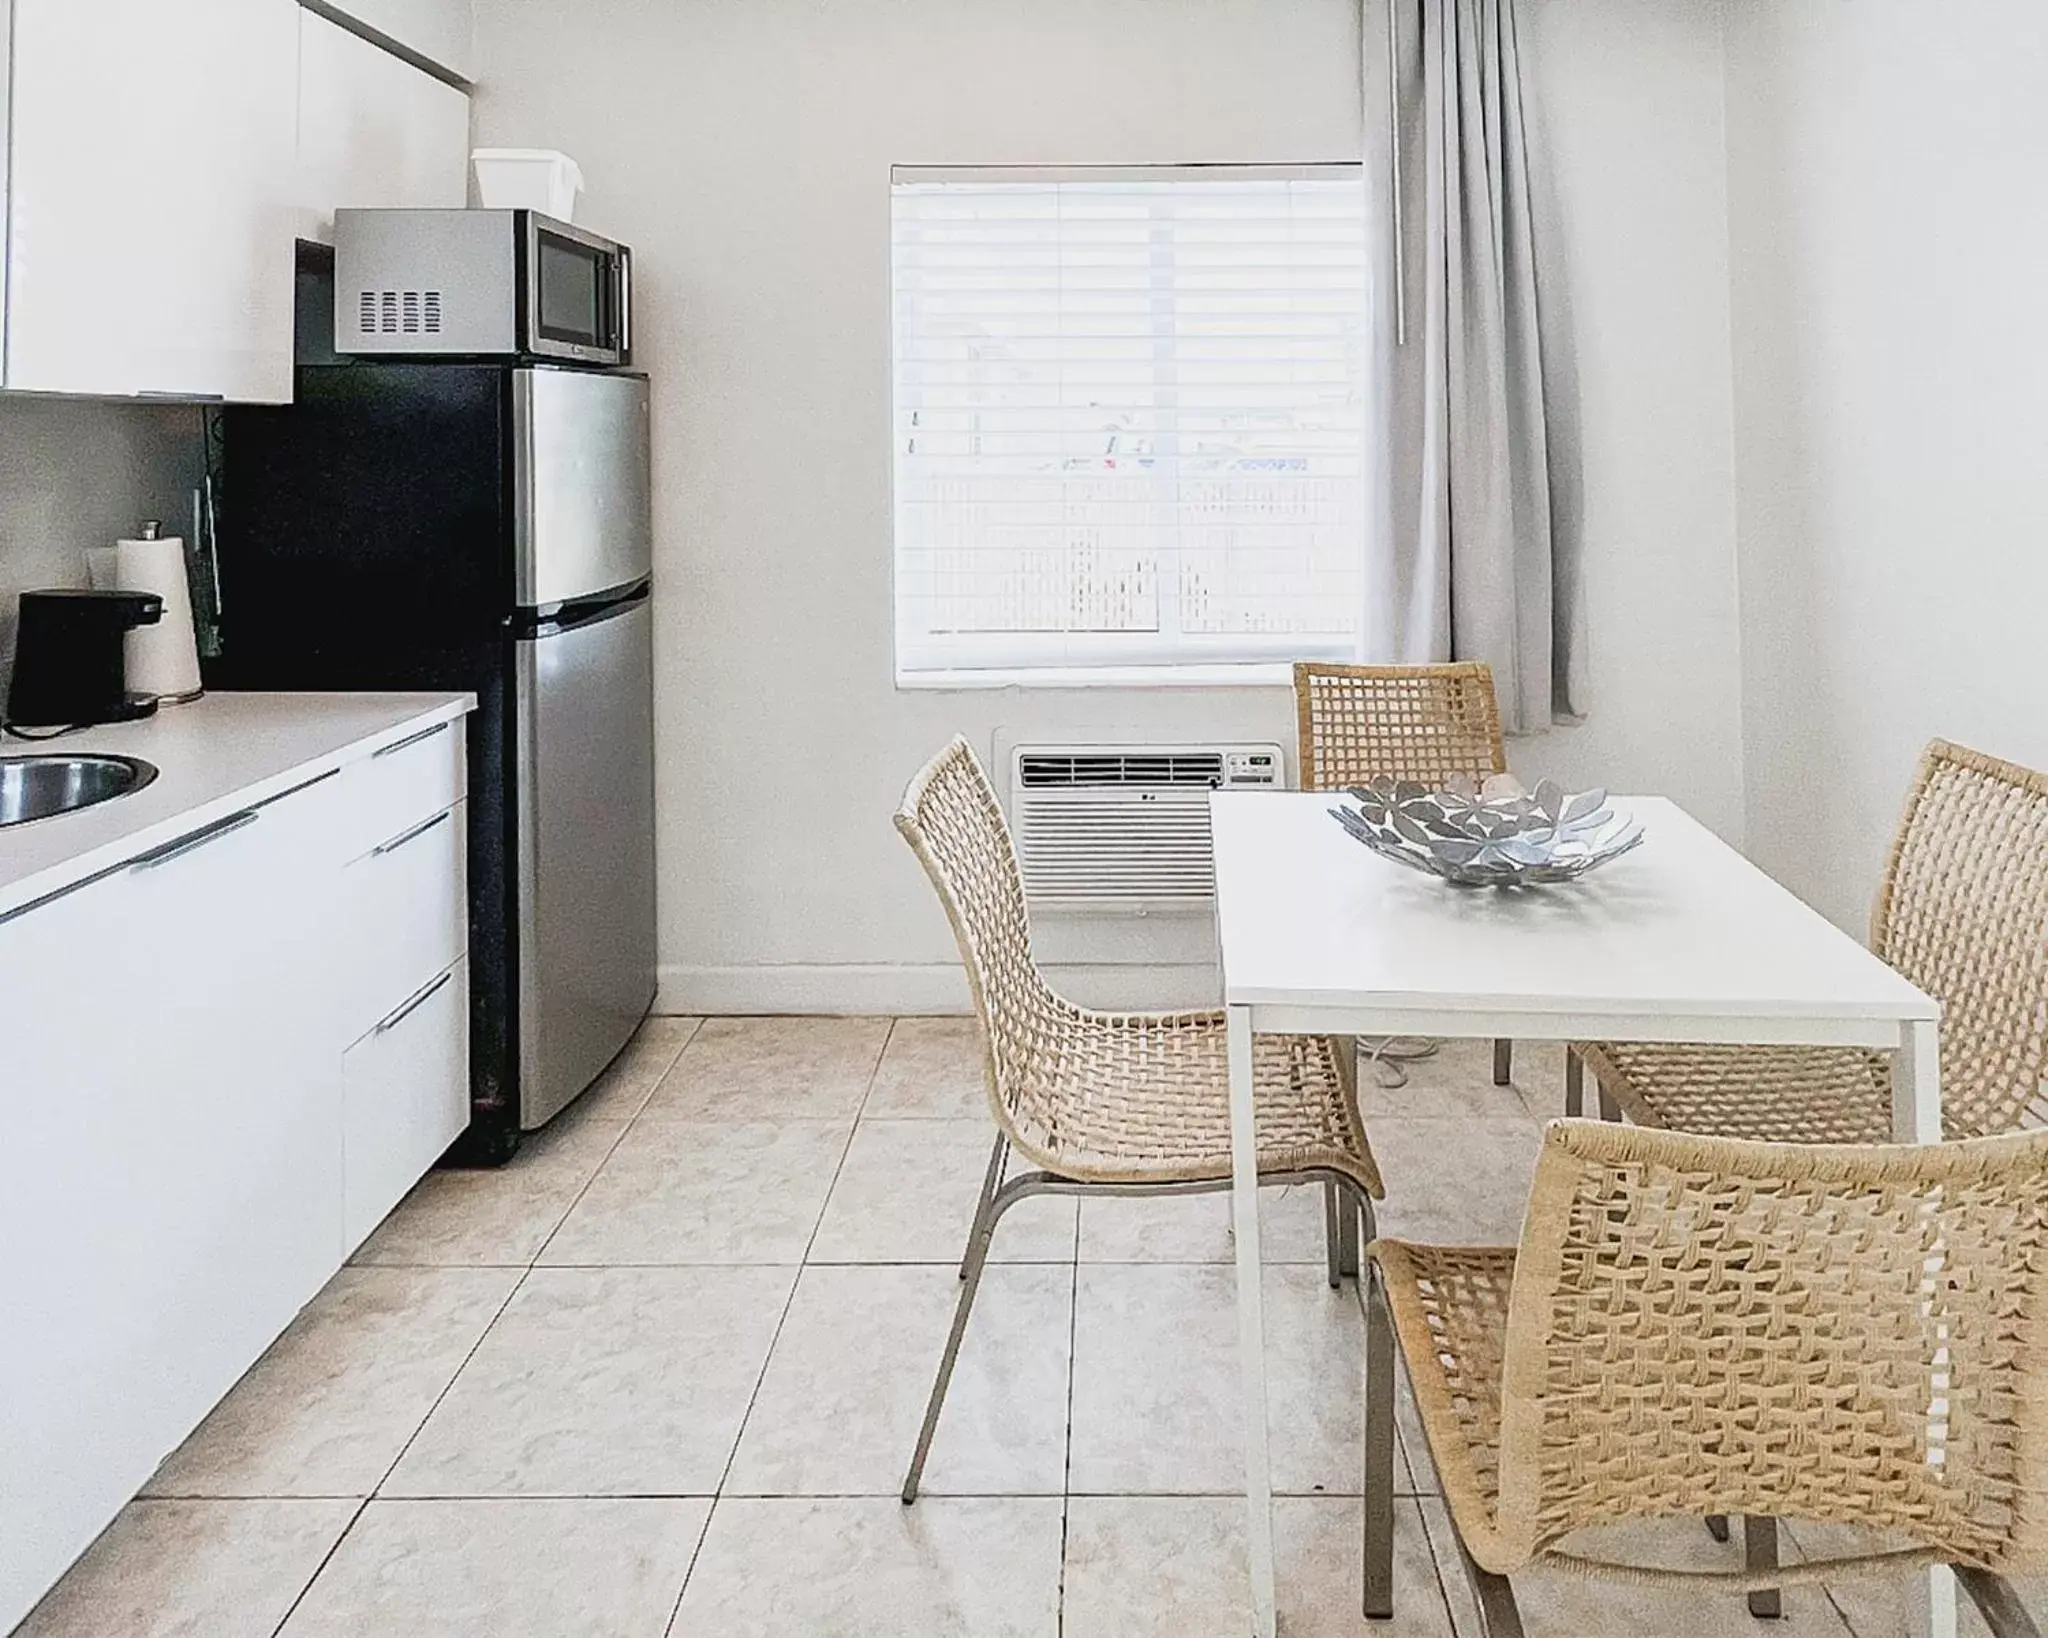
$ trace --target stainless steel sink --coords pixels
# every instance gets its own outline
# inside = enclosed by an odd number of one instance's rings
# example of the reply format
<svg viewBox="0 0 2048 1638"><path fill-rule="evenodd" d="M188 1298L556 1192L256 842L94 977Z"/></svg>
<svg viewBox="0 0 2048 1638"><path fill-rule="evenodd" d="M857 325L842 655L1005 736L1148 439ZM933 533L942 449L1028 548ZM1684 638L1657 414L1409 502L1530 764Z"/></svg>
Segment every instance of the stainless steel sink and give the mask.
<svg viewBox="0 0 2048 1638"><path fill-rule="evenodd" d="M121 756L77 754L0 755L0 828L89 807L144 787L157 777L158 769L147 761Z"/></svg>

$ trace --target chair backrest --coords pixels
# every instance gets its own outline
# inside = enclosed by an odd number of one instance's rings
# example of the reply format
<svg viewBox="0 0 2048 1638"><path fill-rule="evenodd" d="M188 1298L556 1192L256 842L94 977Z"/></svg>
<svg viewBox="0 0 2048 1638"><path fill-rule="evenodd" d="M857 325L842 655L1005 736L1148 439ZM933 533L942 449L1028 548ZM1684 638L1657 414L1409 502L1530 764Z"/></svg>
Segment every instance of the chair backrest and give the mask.
<svg viewBox="0 0 2048 1638"><path fill-rule="evenodd" d="M1480 780L1507 769L1496 694L1488 665L1468 663L1385 667L1298 663L1294 667L1301 789L1326 790L1358 786L1385 775L1439 789L1459 775Z"/></svg>
<svg viewBox="0 0 2048 1638"><path fill-rule="evenodd" d="M912 778L893 821L921 860L948 913L983 1028L985 1065L993 1109L1004 1130L1031 1150L1028 1131L1042 1127L1037 1102L1039 1048L1052 1040L1071 1008L1044 983L1033 957L1025 891L1011 836L994 788L965 738L957 737Z"/></svg>
<svg viewBox="0 0 2048 1638"><path fill-rule="evenodd" d="M1944 1126L1950 1137L1983 1135L2020 1125L2048 1081L2048 777L2024 767L1938 740L1928 747L1891 852L1872 922L1872 947L1882 958L1944 1003L1941 1055Z"/></svg>
<svg viewBox="0 0 2048 1638"><path fill-rule="evenodd" d="M1502 1376L1499 1529L1516 1552L1536 1553L1577 1527L1631 1517L1722 1513L1837 1521L1897 1532L1946 1559L2004 1571L2039 1563L2048 1544L2048 1323L2048 1133L2021 1133L1933 1147L1832 1147L1761 1144L1595 1122L1557 1122L1546 1131L1514 1272Z"/></svg>

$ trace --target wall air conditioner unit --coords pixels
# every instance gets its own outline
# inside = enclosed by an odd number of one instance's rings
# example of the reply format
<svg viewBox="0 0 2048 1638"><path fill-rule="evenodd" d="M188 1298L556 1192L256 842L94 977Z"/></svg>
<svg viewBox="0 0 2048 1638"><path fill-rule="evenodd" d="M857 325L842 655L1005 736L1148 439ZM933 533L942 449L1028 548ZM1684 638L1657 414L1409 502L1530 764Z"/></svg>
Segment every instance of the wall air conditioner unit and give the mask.
<svg viewBox="0 0 2048 1638"><path fill-rule="evenodd" d="M1214 879L1207 799L1214 789L1281 789L1285 778L1281 748L1276 743L1104 746L1018 746L1011 758L1011 815L1027 891L1033 909L1141 912L1208 907L1214 900Z"/></svg>

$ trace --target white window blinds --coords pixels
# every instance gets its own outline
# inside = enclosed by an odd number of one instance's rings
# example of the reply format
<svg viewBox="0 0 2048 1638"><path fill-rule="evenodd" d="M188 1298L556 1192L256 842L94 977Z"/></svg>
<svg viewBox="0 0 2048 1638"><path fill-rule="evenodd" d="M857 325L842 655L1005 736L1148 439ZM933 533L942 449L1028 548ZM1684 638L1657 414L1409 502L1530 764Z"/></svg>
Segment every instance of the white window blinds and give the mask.
<svg viewBox="0 0 2048 1638"><path fill-rule="evenodd" d="M1368 303L1363 188L1356 167L1059 173L897 173L893 190L896 662L900 681L1066 669L1210 667L1359 654L1366 541L1364 343Z"/></svg>

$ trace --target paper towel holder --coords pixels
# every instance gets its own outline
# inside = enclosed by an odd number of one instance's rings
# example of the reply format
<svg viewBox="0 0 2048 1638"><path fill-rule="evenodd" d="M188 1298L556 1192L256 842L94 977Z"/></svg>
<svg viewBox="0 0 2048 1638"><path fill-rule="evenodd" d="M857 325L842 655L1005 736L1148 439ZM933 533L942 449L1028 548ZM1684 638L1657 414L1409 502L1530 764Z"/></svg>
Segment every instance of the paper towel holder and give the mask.
<svg viewBox="0 0 2048 1638"><path fill-rule="evenodd" d="M191 566L181 541L176 568L172 577L177 582L175 592L163 585L151 587L147 576L141 576L142 588L158 590L164 598L164 638L189 651L193 687L156 691L155 698L161 706L187 703L201 698L206 690L199 678L195 627L191 595ZM163 540L161 520L145 519L140 524L137 540L142 543L156 543ZM132 670L135 659L131 643L130 664Z"/></svg>

